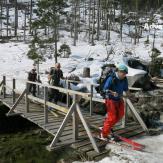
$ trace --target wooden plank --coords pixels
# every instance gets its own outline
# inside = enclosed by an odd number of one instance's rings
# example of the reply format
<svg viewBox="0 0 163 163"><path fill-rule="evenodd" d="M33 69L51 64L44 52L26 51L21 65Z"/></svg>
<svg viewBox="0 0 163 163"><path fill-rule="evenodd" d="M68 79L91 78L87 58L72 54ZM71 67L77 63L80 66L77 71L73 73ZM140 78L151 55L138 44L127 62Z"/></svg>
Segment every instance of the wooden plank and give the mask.
<svg viewBox="0 0 163 163"><path fill-rule="evenodd" d="M50 102L45 103L48 105L46 106L49 106L55 109L63 112L63 113L67 113L68 111L68 109L55 104ZM38 97L33 97L32 95L28 95L28 98L32 100L34 100L42 104L44 104L44 100L42 99L36 98Z"/></svg>
<svg viewBox="0 0 163 163"><path fill-rule="evenodd" d="M58 143L58 140L64 129L64 128L66 125L70 117L74 111L75 107L75 103L74 102L71 106L71 107L66 115L66 116L63 121L60 127L53 140L51 144L50 143L50 147L53 147L56 143L57 141Z"/></svg>
<svg viewBox="0 0 163 163"><path fill-rule="evenodd" d="M91 151L86 152L86 154L88 158L88 160L95 160L97 161L102 160L98 158L102 156L102 159L108 156L109 156L110 151L108 150L104 150L101 152L100 153L100 154L93 150Z"/></svg>
<svg viewBox="0 0 163 163"><path fill-rule="evenodd" d="M81 121L82 121L82 123L86 131L91 142L93 147L96 152L99 152L99 150L96 144L96 142L91 133L91 131L84 118L80 109L80 106L77 104L76 103L76 108Z"/></svg>
<svg viewBox="0 0 163 163"><path fill-rule="evenodd" d="M118 130L114 132L120 135L124 133L132 132L133 131L140 128L140 125L136 125L138 126L135 126L131 127L133 126L119 130Z"/></svg>
<svg viewBox="0 0 163 163"><path fill-rule="evenodd" d="M61 137L67 136L68 135L72 135L72 139L73 137L73 131L71 127L69 130L67 128L66 130L64 129L62 134ZM79 133L83 132L84 130L84 128L79 128ZM57 132L58 128L54 131L53 129L53 134L55 134ZM73 140L75 141L74 138ZM51 132L51 131L50 130L50 132ZM76 140L77 140L77 139L76 138Z"/></svg>
<svg viewBox="0 0 163 163"><path fill-rule="evenodd" d="M129 99L126 99L126 101L130 109L140 124L146 133L149 133L149 131L146 125L138 113Z"/></svg>
<svg viewBox="0 0 163 163"><path fill-rule="evenodd" d="M33 118L29 117L27 118L33 121L33 122L37 123L41 124L40 125L45 123L43 123L44 121L44 115L40 117L37 117ZM50 120L48 121L52 120L53 121L54 120L53 117L48 119Z"/></svg>
<svg viewBox="0 0 163 163"><path fill-rule="evenodd" d="M104 158L105 157L109 156L110 151L106 150L99 155L93 158L95 161L98 161Z"/></svg>
<svg viewBox="0 0 163 163"><path fill-rule="evenodd" d="M78 95L83 97L83 98L87 97L86 98L90 96L90 93L85 93L81 92L68 89L54 86L49 86L51 85L37 83L35 82L27 81L27 83L34 84L44 87L46 87L58 90L63 93L67 94L68 93L72 95Z"/></svg>
<svg viewBox="0 0 163 163"><path fill-rule="evenodd" d="M3 101L1 102L10 109L11 109L12 106L7 103Z"/></svg>
<svg viewBox="0 0 163 163"><path fill-rule="evenodd" d="M93 150L93 148L91 144L86 145L81 147L80 146L78 150L85 153L89 151ZM105 148L105 147L108 143L109 142L101 141L96 139L96 143L97 145L100 150L100 151ZM100 153L100 152L99 151L99 153Z"/></svg>
<svg viewBox="0 0 163 163"><path fill-rule="evenodd" d="M79 118L76 110L74 110L72 120L73 129L72 127L73 133L73 137L74 141L78 139L79 125Z"/></svg>
<svg viewBox="0 0 163 163"><path fill-rule="evenodd" d="M140 129L138 129L134 131L126 133L120 134L123 136L128 138L138 135L143 132L144 132L141 127Z"/></svg>
<svg viewBox="0 0 163 163"><path fill-rule="evenodd" d="M52 133L55 133L55 130L58 129L59 129L59 128L62 123L63 122L58 122L54 125L56 126L46 127L45 128ZM72 130L71 126L72 128L72 124L70 123L68 123L65 128L68 127L70 127ZM64 131L64 130L63 129L63 131Z"/></svg>
<svg viewBox="0 0 163 163"><path fill-rule="evenodd" d="M68 123L64 129L63 131L72 130L73 128L72 123ZM53 133L54 133L53 130L54 129L59 128L56 126L56 125L52 127L54 128L50 128L46 127L46 129L47 129Z"/></svg>
<svg viewBox="0 0 163 163"><path fill-rule="evenodd" d="M77 149L81 147L86 146L86 145L91 144L89 139L85 139L87 140L83 140L82 142L77 142L72 144L71 147L75 149ZM97 153L97 152L96 151L96 153Z"/></svg>
<svg viewBox="0 0 163 163"><path fill-rule="evenodd" d="M46 128L50 128L48 129L53 128L54 125L55 127L56 121L52 121L47 124L42 125ZM66 122L72 124L72 122L70 121ZM57 122L62 122L64 120L62 119L63 120L59 121Z"/></svg>

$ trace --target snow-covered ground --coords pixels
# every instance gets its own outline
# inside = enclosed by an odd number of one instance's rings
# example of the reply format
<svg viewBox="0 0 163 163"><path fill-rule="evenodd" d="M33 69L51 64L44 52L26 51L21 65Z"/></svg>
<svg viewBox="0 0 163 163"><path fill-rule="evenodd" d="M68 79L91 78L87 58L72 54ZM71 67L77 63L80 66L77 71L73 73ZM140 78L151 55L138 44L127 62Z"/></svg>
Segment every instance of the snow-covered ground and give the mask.
<svg viewBox="0 0 163 163"><path fill-rule="evenodd" d="M90 67L91 73L91 77L94 79L98 79L101 73L101 66L108 62L122 62L122 57L126 51L132 51L133 55L139 57L144 60L150 60L151 49L152 45L152 35L150 38L150 45L144 45L145 38L140 39L140 43L136 45L131 44L126 42L125 40L130 39L126 36L124 36L124 42L121 43L119 39L118 40L119 35L115 32L111 32L111 44L106 47L104 41L98 41L95 46L91 46L81 38L84 38L83 34L81 34L80 41L78 41L77 46L72 46L72 40L68 37L68 33L64 32L64 38L62 38L58 44L58 46L65 42L70 46L72 54L71 54L70 58L60 58L58 59L61 64L63 72L65 77L73 74L81 76L83 71L83 67ZM33 66L33 61L28 59L26 55L28 51L28 44L20 43L12 43L8 43L0 44L0 66L1 64L0 75L2 79L2 75L7 75L7 79L10 80L14 77L18 79L27 79L27 74ZM54 66L54 60L47 59L46 62L41 63L40 66L41 79L43 82L47 82L47 75L45 75L45 71L48 70L52 66ZM162 46L163 42L162 35L156 39L156 46L163 54L163 48ZM112 46L115 54L111 56L107 62L105 60L107 56L107 52L106 48L109 50ZM21 82L18 89L23 89L24 85ZM91 57L93 61L86 60Z"/></svg>
<svg viewBox="0 0 163 163"><path fill-rule="evenodd" d="M60 62L62 66L62 70L64 71L64 76L70 75L71 69L77 68L71 73L79 75L82 74L83 67L91 67L91 77L96 78L100 76L101 71L100 67L105 63L104 59L106 58L106 48L101 41L95 46L91 46L82 41L78 42L78 46L75 47L69 44L71 48L72 54L69 59L63 58L59 58L59 62ZM33 66L33 61L28 59L26 55L28 50L28 45L23 43L7 43L3 44L0 44L0 77L2 78L3 75L6 75L8 84L11 84L11 79L15 77L18 79L17 89L22 90L25 85L25 81L27 77L27 73ZM148 152L129 151L118 148L109 144L108 144L107 148L112 150L112 152L119 155L112 155L103 159L98 163L159 163L163 162L163 135L151 137L146 137L136 140L146 145L146 149ZM136 56L138 56L143 59L150 60L149 54L150 48L151 50L151 45L148 46L144 45L144 39L141 39L139 45L133 45L125 43L121 43L118 41L114 43L115 55L112 61L119 61L126 48L127 47L134 52ZM47 81L47 76L44 72L54 65L54 60L48 60L40 65L40 72L44 74L41 75L41 80L46 83ZM158 49L160 49L163 53L163 48L161 48L161 44L163 41L160 37L156 41L156 45ZM112 38L118 37L116 33L112 31ZM87 61L88 56L95 59L92 61ZM66 40L61 40L60 44ZM87 81L89 82L89 78Z"/></svg>
<svg viewBox="0 0 163 163"><path fill-rule="evenodd" d="M145 151L146 149L146 152L134 151L125 150L120 147L115 146L111 144L108 144L106 148L109 149L111 149L111 155L96 163L162 163L163 161L163 135L158 135L160 136L153 136L147 137L147 136L140 139L137 139L136 141L145 145L146 146ZM84 163L95 163L94 161L88 162L88 161ZM80 162L72 162L75 163L82 163Z"/></svg>

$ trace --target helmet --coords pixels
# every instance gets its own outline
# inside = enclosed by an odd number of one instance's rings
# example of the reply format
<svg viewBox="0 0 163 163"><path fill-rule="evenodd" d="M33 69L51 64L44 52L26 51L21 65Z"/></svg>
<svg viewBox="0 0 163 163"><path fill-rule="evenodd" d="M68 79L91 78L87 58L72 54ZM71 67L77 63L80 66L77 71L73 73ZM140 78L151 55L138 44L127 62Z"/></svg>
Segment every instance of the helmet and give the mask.
<svg viewBox="0 0 163 163"><path fill-rule="evenodd" d="M124 64L119 64L117 67L117 68L119 71L123 71L127 73L128 75L128 69L126 65Z"/></svg>

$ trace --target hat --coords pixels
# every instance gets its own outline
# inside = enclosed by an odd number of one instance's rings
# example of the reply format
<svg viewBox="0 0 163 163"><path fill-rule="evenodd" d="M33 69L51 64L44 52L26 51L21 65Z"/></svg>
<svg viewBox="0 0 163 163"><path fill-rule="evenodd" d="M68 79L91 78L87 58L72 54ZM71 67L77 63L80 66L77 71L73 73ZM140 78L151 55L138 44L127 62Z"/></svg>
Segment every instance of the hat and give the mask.
<svg viewBox="0 0 163 163"><path fill-rule="evenodd" d="M124 64L119 64L117 67L117 68L119 71L123 71L127 73L125 74L128 74L128 69L126 65Z"/></svg>

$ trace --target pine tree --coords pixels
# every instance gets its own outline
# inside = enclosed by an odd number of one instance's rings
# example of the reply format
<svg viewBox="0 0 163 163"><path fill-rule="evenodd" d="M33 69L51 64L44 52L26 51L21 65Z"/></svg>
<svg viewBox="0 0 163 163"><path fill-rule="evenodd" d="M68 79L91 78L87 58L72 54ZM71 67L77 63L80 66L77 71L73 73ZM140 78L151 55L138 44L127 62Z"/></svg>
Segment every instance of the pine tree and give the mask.
<svg viewBox="0 0 163 163"><path fill-rule="evenodd" d="M54 43L55 49L54 55L55 59L55 62L57 62L57 43L59 38L58 33L58 27L60 22L59 17L60 19L60 15L64 14L63 10L66 4L64 1L65 0L40 0L37 5L38 5L37 13L38 19L32 24L32 28L35 32L34 37L40 37L39 42L37 42L38 40L33 41L33 44L37 44L43 46L43 45L47 47L52 45L49 45L53 43ZM51 35L46 36L46 30L48 28L49 28L51 32ZM44 29L45 30L45 34L40 34L38 36L39 31ZM39 32L41 33L43 31Z"/></svg>

